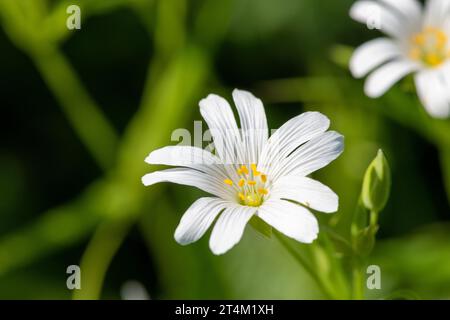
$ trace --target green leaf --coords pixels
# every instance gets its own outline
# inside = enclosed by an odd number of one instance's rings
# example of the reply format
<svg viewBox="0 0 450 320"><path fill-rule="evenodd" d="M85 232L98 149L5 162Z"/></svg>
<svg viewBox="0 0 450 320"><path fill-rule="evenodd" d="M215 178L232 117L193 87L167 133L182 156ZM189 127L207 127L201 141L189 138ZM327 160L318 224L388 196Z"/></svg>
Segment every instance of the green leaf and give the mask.
<svg viewBox="0 0 450 320"><path fill-rule="evenodd" d="M376 212L380 212L385 206L389 196L391 181L390 169L387 161L381 149L379 149L377 155L367 169L364 178L362 189L362 200L365 207L370 210Z"/></svg>

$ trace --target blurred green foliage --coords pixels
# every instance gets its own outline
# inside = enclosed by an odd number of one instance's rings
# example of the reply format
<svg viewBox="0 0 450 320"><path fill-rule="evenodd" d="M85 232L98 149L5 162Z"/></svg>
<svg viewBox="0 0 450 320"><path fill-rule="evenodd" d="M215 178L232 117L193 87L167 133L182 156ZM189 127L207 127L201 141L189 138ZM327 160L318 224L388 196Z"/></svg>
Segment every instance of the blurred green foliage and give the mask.
<svg viewBox="0 0 450 320"><path fill-rule="evenodd" d="M424 112L407 79L380 99L372 100L364 96L361 81L352 79L346 67L352 48L379 34L351 21L347 12L353 1L267 0L216 1L212 0L76 0L82 11L82 30L69 31L66 27L67 7L73 1L59 0L0 0L1 103L3 120L0 157L0 298L119 298L120 287L127 279L136 279L143 283L153 298L323 298L313 282L274 238L267 239L248 227L241 242L226 255L217 257L210 254L206 238L185 248L173 241L173 233L183 211L202 193L187 187L168 185L143 188L139 177L152 169L142 161L151 150L169 144L172 130L183 126L193 131L192 120L200 120L197 102L211 91L229 97L232 88L237 87L252 91L264 101L270 127L275 128L304 110L318 110L331 118L332 128L346 136L346 149L341 157L315 175L340 195L340 212L330 216L318 215L324 228L331 227L344 243L350 238L350 225L365 171L377 149L382 148L390 162L392 173L391 197L379 220L379 239L369 262L380 265L382 272L382 290L366 291L368 297L385 298L395 291L398 297L450 298L449 210L450 194L450 120L433 120ZM83 289L74 293L66 289L66 266L81 263ZM298 251L327 271L337 266L309 247L287 240ZM328 282L341 281L328 271Z"/></svg>

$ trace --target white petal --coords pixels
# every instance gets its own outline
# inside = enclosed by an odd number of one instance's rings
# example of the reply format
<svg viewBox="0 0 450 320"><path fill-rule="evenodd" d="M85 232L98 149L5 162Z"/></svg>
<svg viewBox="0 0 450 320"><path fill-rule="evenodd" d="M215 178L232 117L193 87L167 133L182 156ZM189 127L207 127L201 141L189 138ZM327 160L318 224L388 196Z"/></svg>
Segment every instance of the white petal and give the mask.
<svg viewBox="0 0 450 320"><path fill-rule="evenodd" d="M344 137L336 132L332 131L328 131L302 145L289 156L278 164L272 175L274 182L280 177L288 175L305 176L325 166L338 157L342 153L344 146Z"/></svg>
<svg viewBox="0 0 450 320"><path fill-rule="evenodd" d="M402 53L398 44L387 38L378 38L365 43L355 50L351 58L349 66L354 77L359 78L364 76L371 70L385 62L401 55Z"/></svg>
<svg viewBox="0 0 450 320"><path fill-rule="evenodd" d="M419 29L421 26L422 8L420 3L416 0L380 0L381 2L394 9L395 9L397 14L401 14L404 19L412 26L417 26Z"/></svg>
<svg viewBox="0 0 450 320"><path fill-rule="evenodd" d="M209 152L200 148L189 146L168 146L151 152L145 160L149 164L159 164L173 166L180 166L192 168L207 173L207 174L219 176L222 180L227 177L224 167L220 163L220 159Z"/></svg>
<svg viewBox="0 0 450 320"><path fill-rule="evenodd" d="M275 182L270 192L270 198L274 197L280 199L287 199L295 201L316 210L327 213L336 212L338 208L338 196L328 187L317 181L307 177L295 176L284 176Z"/></svg>
<svg viewBox="0 0 450 320"><path fill-rule="evenodd" d="M268 199L258 210L257 215L267 223L287 236L304 243L312 243L317 237L319 230L317 219L309 211L309 210L299 205L284 200L272 199Z"/></svg>
<svg viewBox="0 0 450 320"><path fill-rule="evenodd" d="M245 158L246 164L257 163L262 149L268 138L268 127L264 108L262 101L249 92L235 89L233 92L233 98L238 111L242 130L241 130L244 146L246 153L246 160Z"/></svg>
<svg viewBox="0 0 450 320"><path fill-rule="evenodd" d="M408 74L412 72L420 69L420 65L415 62L407 60L394 60L396 61L389 62L373 72L367 79L365 85L365 92L369 97L376 98L382 95L398 81L402 78Z"/></svg>
<svg viewBox="0 0 450 320"><path fill-rule="evenodd" d="M142 183L147 186L162 182L170 182L185 185L193 186L223 199L232 200L235 198L234 189L226 186L220 178L206 174L196 170L187 168L174 168L150 173L143 176L142 179Z"/></svg>
<svg viewBox="0 0 450 320"><path fill-rule="evenodd" d="M425 108L431 116L438 118L444 118L450 116L450 74L449 76L450 70L445 71L429 69L417 73L415 77L415 82L418 95Z"/></svg>
<svg viewBox="0 0 450 320"><path fill-rule="evenodd" d="M237 205L233 207L229 207L225 209L218 219L212 231L209 244L210 244L210 248L214 254L219 255L226 252L239 242L243 234L245 227L252 216L256 211L256 207L249 207Z"/></svg>
<svg viewBox="0 0 450 320"><path fill-rule="evenodd" d="M176 241L183 245L189 244L194 242L201 238L210 226L219 213L227 206L228 202L222 200L218 198L205 197L199 199L192 204L182 217L174 235Z"/></svg>
<svg viewBox="0 0 450 320"><path fill-rule="evenodd" d="M283 125L269 138L268 142L263 149L258 170L270 175L275 168L277 164L287 157L291 153L302 144L313 138L318 136L328 129L330 122L328 118L319 112L306 112L293 118L288 121Z"/></svg>
<svg viewBox="0 0 450 320"><path fill-rule="evenodd" d="M380 28L385 33L397 38L402 38L409 31L402 20L401 16L397 15L394 11L378 2L361 0L354 3L350 10L350 16L357 21L367 25L373 25Z"/></svg>
<svg viewBox="0 0 450 320"><path fill-rule="evenodd" d="M450 1L446 0L428 0L426 4L425 9L424 26L432 26L441 27L449 17L450 11Z"/></svg>
<svg viewBox="0 0 450 320"><path fill-rule="evenodd" d="M216 151L223 164L236 164L243 163L243 147L241 137L231 108L227 101L221 97L210 93L207 98L201 100L199 104L201 114L207 123L214 141Z"/></svg>

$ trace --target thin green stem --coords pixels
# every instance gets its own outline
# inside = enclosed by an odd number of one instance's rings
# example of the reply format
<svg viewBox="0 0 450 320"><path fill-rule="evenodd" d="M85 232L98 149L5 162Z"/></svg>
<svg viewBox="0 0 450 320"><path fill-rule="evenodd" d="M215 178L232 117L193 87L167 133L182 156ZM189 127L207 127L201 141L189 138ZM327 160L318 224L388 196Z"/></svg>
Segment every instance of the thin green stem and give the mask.
<svg viewBox="0 0 450 320"><path fill-rule="evenodd" d="M332 299L333 295L329 289L323 281L317 274L313 269L309 263L295 250L291 247L284 237L276 232L273 232L275 236L283 246L291 255L303 268L313 279L326 297Z"/></svg>
<svg viewBox="0 0 450 320"><path fill-rule="evenodd" d="M101 111L85 89L70 64L62 54L56 49L49 46L44 50L31 54L35 63L43 78L57 99L59 103L76 133L95 159L102 169L107 169L112 166L116 151L117 142L118 138L115 131Z"/></svg>
<svg viewBox="0 0 450 320"><path fill-rule="evenodd" d="M350 288L341 261L336 254L336 249L333 243L329 237L329 235L334 234L337 239L340 239L341 243L345 243L348 251L353 252L353 250L350 244L346 239L342 237L330 228L325 228L321 227L324 232L321 233L321 238L323 243L323 247L327 253L329 257L331 269L331 273L334 280L332 286L334 291L339 299L348 299L350 296Z"/></svg>
<svg viewBox="0 0 450 320"><path fill-rule="evenodd" d="M356 300L363 300L364 298L364 275L362 266L360 262L359 261L355 261L353 265L352 272L352 277L353 291L352 298Z"/></svg>
<svg viewBox="0 0 450 320"><path fill-rule="evenodd" d="M134 219L130 219L126 221L107 221L101 224L97 229L82 257L80 268L81 270L81 290L74 290L73 299L80 300L96 300L100 298L104 280L107 271L114 256L126 237Z"/></svg>

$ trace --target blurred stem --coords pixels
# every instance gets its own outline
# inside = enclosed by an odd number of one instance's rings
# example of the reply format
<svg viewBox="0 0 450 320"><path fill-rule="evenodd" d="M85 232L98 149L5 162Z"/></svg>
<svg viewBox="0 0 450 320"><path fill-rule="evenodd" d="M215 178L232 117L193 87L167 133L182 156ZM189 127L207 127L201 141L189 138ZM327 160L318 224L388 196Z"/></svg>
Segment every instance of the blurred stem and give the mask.
<svg viewBox="0 0 450 320"><path fill-rule="evenodd" d="M345 275L341 261L336 254L336 249L328 234L331 234L330 230L335 233L331 228L329 228L324 230L321 235L323 246L327 253L331 263L331 272L333 276L332 280L334 292L337 292L336 296L342 299L348 299L350 295L350 291L349 284ZM353 250L351 246L346 239L342 239L349 250Z"/></svg>
<svg viewBox="0 0 450 320"><path fill-rule="evenodd" d="M62 54L55 48L49 46L44 50L36 52L31 55L37 67L48 86L52 91L77 134L102 169L106 169L112 166L117 144L117 136L115 131L98 107L86 91L70 64Z"/></svg>
<svg viewBox="0 0 450 320"><path fill-rule="evenodd" d="M353 284L353 293L352 298L356 300L363 300L364 298L364 275L362 265L358 258L353 264L352 274Z"/></svg>
<svg viewBox="0 0 450 320"><path fill-rule="evenodd" d="M313 269L311 265L295 250L291 246L282 235L277 232L273 232L275 236L283 246L291 255L303 268L314 280L325 296L330 299L334 299L335 297L324 282L317 274Z"/></svg>
<svg viewBox="0 0 450 320"><path fill-rule="evenodd" d="M107 271L113 258L127 235L135 219L122 220L108 221L103 222L97 229L82 257L80 268L82 281L80 290L74 290L73 299L96 300L100 298L104 280Z"/></svg>

